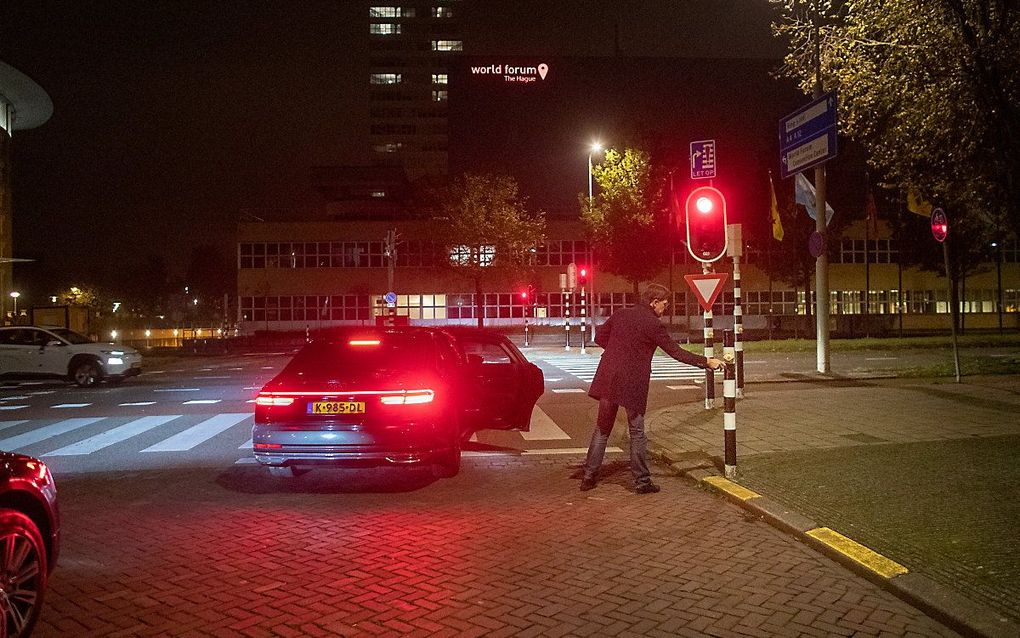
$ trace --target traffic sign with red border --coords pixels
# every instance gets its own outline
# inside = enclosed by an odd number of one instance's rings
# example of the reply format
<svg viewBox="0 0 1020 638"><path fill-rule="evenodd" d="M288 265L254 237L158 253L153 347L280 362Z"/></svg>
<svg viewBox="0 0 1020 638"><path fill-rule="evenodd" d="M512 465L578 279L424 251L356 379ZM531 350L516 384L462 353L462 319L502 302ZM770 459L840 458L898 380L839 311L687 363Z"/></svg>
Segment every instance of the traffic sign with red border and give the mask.
<svg viewBox="0 0 1020 638"><path fill-rule="evenodd" d="M684 276L690 287L692 289L700 304L705 311L710 311L716 300L723 289L728 276L728 273L709 273L705 274L688 274Z"/></svg>

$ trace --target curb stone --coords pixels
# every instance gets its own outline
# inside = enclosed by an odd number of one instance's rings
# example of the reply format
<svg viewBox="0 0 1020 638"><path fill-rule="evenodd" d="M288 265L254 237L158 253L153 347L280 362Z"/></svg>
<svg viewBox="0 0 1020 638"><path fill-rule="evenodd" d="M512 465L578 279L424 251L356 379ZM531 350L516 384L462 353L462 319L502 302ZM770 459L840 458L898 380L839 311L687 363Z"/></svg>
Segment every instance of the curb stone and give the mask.
<svg viewBox="0 0 1020 638"><path fill-rule="evenodd" d="M710 466L693 459L676 460L660 448L654 453L678 475L688 478L704 489L715 492L773 526L787 533L891 593L960 634L980 638L1013 638L1020 635L1020 625L984 606L922 575L911 572L860 545L866 551L907 572L887 577L810 534L822 530L816 522L767 497L757 494L720 476L715 465L706 454Z"/></svg>

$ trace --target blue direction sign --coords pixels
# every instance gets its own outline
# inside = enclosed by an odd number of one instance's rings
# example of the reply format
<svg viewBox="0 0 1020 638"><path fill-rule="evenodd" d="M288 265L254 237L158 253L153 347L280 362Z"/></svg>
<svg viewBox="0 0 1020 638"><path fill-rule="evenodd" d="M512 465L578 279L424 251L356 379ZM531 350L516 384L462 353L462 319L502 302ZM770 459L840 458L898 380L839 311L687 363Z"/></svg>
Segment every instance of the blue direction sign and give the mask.
<svg viewBox="0 0 1020 638"><path fill-rule="evenodd" d="M691 179L710 179L716 177L716 151L715 140L703 140L703 141L690 142Z"/></svg>
<svg viewBox="0 0 1020 638"><path fill-rule="evenodd" d="M817 98L780 121L779 126L781 174L784 178L818 165L836 157L837 153L836 123L837 117L837 103L836 94L832 92Z"/></svg>

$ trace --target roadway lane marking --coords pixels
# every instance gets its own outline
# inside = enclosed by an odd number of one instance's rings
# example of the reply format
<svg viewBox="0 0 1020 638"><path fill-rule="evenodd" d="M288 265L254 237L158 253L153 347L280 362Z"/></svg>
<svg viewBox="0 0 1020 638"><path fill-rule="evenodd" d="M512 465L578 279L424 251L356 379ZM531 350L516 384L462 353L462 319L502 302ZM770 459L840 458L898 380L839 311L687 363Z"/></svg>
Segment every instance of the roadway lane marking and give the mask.
<svg viewBox="0 0 1020 638"><path fill-rule="evenodd" d="M26 395L21 395L19 396L13 396L3 397L0 401L22 400L27 399L30 397Z"/></svg>
<svg viewBox="0 0 1020 638"><path fill-rule="evenodd" d="M30 406L26 405L3 405L5 406L0 406L0 410L15 410L25 408Z"/></svg>
<svg viewBox="0 0 1020 638"><path fill-rule="evenodd" d="M37 391L29 393L33 396L44 395L53 394L57 392L54 390L48 390L46 391Z"/></svg>
<svg viewBox="0 0 1020 638"><path fill-rule="evenodd" d="M0 422L0 430L2 430L22 424L28 422L27 420L16 420L12 421Z"/></svg>
<svg viewBox="0 0 1020 638"><path fill-rule="evenodd" d="M552 392L557 393L583 393L587 391L582 388L566 388L564 389L552 389Z"/></svg>
<svg viewBox="0 0 1020 638"><path fill-rule="evenodd" d="M540 408L536 405L533 409L530 421L530 431L523 431L519 434L526 440L569 440L571 437L565 432Z"/></svg>
<svg viewBox="0 0 1020 638"><path fill-rule="evenodd" d="M557 382L562 380L562 377L558 377L556 378L545 378L544 380L548 382Z"/></svg>
<svg viewBox="0 0 1020 638"><path fill-rule="evenodd" d="M257 464L257 460L252 457L247 457L239 459L235 462L235 465L240 465Z"/></svg>
<svg viewBox="0 0 1020 638"><path fill-rule="evenodd" d="M228 376L196 376L192 378L196 380L201 379L229 379L232 377Z"/></svg>
<svg viewBox="0 0 1020 638"><path fill-rule="evenodd" d="M158 389L152 390L155 392L187 392L200 391L200 388L168 388L166 389Z"/></svg>
<svg viewBox="0 0 1020 638"><path fill-rule="evenodd" d="M899 358L897 357L873 357L869 358L865 358L865 361L879 361L892 360L896 360Z"/></svg>
<svg viewBox="0 0 1020 638"><path fill-rule="evenodd" d="M275 369L275 366L262 366L261 369L264 370L270 370Z"/></svg>
<svg viewBox="0 0 1020 638"><path fill-rule="evenodd" d="M153 401L144 401L140 402L130 402L117 404L123 407L144 406L153 405L157 402Z"/></svg>
<svg viewBox="0 0 1020 638"><path fill-rule="evenodd" d="M164 370L148 370L144 372L148 375L157 374L164 374L167 372Z"/></svg>
<svg viewBox="0 0 1020 638"><path fill-rule="evenodd" d="M34 444L54 436L58 436L92 424L107 417L89 417L87 418L71 418L6 439L0 441L0 449L7 450L14 450Z"/></svg>
<svg viewBox="0 0 1020 638"><path fill-rule="evenodd" d="M695 389L699 389L699 386L695 385L686 385L682 386L668 385L666 387L671 390L680 390Z"/></svg>
<svg viewBox="0 0 1020 638"><path fill-rule="evenodd" d="M215 400L191 400L183 402L183 405L210 404L215 404L221 401L217 399Z"/></svg>
<svg viewBox="0 0 1020 638"><path fill-rule="evenodd" d="M163 441L142 450L142 452L168 452L187 451L251 417L251 413L226 413L213 416Z"/></svg>
<svg viewBox="0 0 1020 638"><path fill-rule="evenodd" d="M248 399L250 400L246 400L245 403L250 404L254 403L257 401L254 399Z"/></svg>
<svg viewBox="0 0 1020 638"><path fill-rule="evenodd" d="M586 454L589 448L578 448L555 448L535 450L523 450L520 454L529 456L534 455L556 455L579 454ZM616 447L606 447L606 453L616 453L623 452L622 448Z"/></svg>
<svg viewBox="0 0 1020 638"><path fill-rule="evenodd" d="M59 404L53 405L50 407L56 409L71 408L78 408L87 407L91 405L91 403L67 403L63 404Z"/></svg>
<svg viewBox="0 0 1020 638"><path fill-rule="evenodd" d="M238 449L243 449L252 450L253 448L253 439L249 438L246 442L241 445Z"/></svg>
<svg viewBox="0 0 1020 638"><path fill-rule="evenodd" d="M42 455L43 456L58 456L85 455L110 446L140 434L180 417L182 415L160 415L142 417L78 442Z"/></svg>

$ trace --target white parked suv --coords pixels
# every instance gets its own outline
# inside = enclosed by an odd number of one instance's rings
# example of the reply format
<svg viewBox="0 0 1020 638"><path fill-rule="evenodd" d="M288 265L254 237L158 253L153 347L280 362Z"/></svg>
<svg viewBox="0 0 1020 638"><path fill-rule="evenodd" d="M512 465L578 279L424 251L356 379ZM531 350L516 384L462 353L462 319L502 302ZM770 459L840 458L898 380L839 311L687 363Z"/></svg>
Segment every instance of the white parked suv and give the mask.
<svg viewBox="0 0 1020 638"><path fill-rule="evenodd" d="M65 328L45 328L33 326L0 327L0 377L58 377L70 380L82 387L92 386L105 379L113 383L118 383L128 377L141 374L141 355L133 348L117 344L92 342L87 337Z"/></svg>

